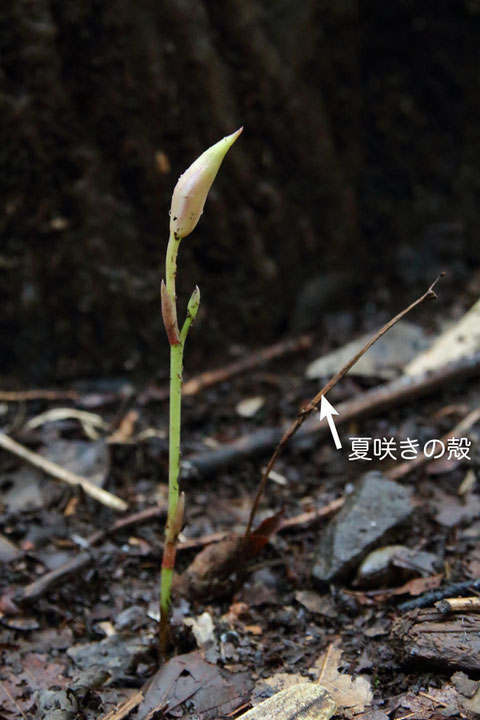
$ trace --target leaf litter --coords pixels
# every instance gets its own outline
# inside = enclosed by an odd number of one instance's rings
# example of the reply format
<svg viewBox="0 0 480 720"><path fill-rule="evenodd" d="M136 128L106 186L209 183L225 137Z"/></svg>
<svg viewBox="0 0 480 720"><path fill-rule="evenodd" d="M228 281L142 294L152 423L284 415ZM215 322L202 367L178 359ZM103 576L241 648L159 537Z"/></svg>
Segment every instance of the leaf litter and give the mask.
<svg viewBox="0 0 480 720"><path fill-rule="evenodd" d="M473 712L477 689L460 704L448 657L442 651L446 636L438 626L439 648L432 664L404 664L401 647L393 645L388 626L401 612L397 605L406 597L422 599L431 587L476 577L478 531L477 490L475 486L464 502L456 493L468 467L478 474L478 456L434 478L420 468L401 481L411 487L415 501L414 516L405 527L398 527L390 542L435 555L442 572L403 583L398 576L388 580L394 584L360 592L351 584L360 562L340 582L322 587L312 581L311 566L321 530L330 519L314 516L357 483L364 469L323 448L321 453L309 439L310 447L289 452L277 465L287 485L271 484L263 503L267 519L283 508L288 521L312 512L305 524L265 524L252 542L263 554L238 561L243 587L223 585L211 600L188 597L176 600L175 642L184 664L160 667L145 715L165 709L167 717L218 718L237 715L289 683L325 685L338 705L338 717L363 714L371 720L387 711L392 720L415 712L406 706L417 698L419 712L432 719L454 706L467 717ZM155 673L155 622L147 614L156 601L162 525L157 518L135 528L105 534L97 547L94 560L47 589L32 602L11 606L18 591L44 575L48 558L62 553L74 560L84 550L77 544L95 531L112 528L117 517L73 488L61 487L0 455L0 475L8 492L15 474L27 478L23 486L43 489L28 509L22 502L6 506L1 528L10 553L2 564L0 608L15 622L3 624L1 681L13 700L2 694L5 717L33 717L36 690L68 687L79 665L97 663L118 668L90 700L82 700L81 711L88 720L100 717L127 696L131 720L140 717L135 709L148 695L136 689ZM243 398L265 395L265 422L278 423L279 411L288 417L312 393L308 384L287 394L293 377L301 377L304 359L293 370L291 361L278 367L278 382L263 393L263 374L254 370L223 389L212 389L186 407L185 457L202 447L205 436L240 437L251 430L251 420L237 417L234 409ZM123 443L111 444L109 457L99 452L102 481L130 503L131 509L147 509L163 492L166 464L166 408L139 404L132 435L132 415L124 426ZM233 514L219 513L218 508L249 503L260 463L250 458L218 476L185 480L189 500L186 536L197 549L207 533L243 531ZM436 395L412 406L385 410L381 419L363 420L356 431L376 437L399 433L404 426L414 433L444 431L443 408L462 402L473 406L480 401L477 390L470 385L437 391ZM57 423L55 434L45 426L34 431L46 455L56 440L93 450L82 435L78 421L67 420ZM199 619L206 611L212 620L203 629L197 625L199 639L204 629L213 654L192 652L195 640L183 618ZM115 618L132 606L146 617L135 630L136 622L117 628ZM35 683L24 676L32 653L46 666L43 675L33 668ZM180 553L180 571L191 563L197 550ZM113 416L106 410L97 428L112 427ZM473 683L478 681L466 667L455 669ZM93 454L85 452L83 472L87 473ZM38 415L46 406L38 401L32 413ZM224 428L227 415L235 427ZM141 637L151 638L143 648ZM354 388L361 393L360 379ZM332 644L332 636L343 638Z"/></svg>

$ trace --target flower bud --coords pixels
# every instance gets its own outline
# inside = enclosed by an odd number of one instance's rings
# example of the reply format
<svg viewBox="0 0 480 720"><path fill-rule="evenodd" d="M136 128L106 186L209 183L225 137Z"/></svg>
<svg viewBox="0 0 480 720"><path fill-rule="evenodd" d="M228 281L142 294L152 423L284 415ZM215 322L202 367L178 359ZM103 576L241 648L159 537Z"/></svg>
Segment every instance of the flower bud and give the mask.
<svg viewBox="0 0 480 720"><path fill-rule="evenodd" d="M200 303L200 291L197 285L195 288L188 302L187 309L187 315L191 316L192 322L196 317Z"/></svg>
<svg viewBox="0 0 480 720"><path fill-rule="evenodd" d="M178 241L191 233L196 226L202 213L207 196L223 160L227 152L244 128L240 129L213 145L200 155L186 171L180 177L173 191L170 215L170 232Z"/></svg>

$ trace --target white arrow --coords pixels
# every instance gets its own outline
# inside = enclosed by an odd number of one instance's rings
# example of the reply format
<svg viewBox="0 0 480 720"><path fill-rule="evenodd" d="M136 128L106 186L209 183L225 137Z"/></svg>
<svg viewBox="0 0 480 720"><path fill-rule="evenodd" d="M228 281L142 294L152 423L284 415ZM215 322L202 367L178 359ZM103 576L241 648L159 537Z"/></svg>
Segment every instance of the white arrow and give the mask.
<svg viewBox="0 0 480 720"><path fill-rule="evenodd" d="M339 435L337 430L333 419L333 415L338 415L338 413L325 396L322 396L321 402L320 413L320 421L327 417L328 424L333 437L336 449L342 448L342 444L340 440Z"/></svg>

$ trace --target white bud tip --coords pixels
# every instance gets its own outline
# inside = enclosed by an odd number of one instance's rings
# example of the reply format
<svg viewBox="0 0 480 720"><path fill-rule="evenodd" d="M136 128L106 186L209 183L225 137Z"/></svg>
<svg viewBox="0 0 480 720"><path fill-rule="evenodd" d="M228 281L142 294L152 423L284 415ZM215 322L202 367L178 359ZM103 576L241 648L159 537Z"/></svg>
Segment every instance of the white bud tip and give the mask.
<svg viewBox="0 0 480 720"><path fill-rule="evenodd" d="M222 162L228 150L243 130L243 125L238 130L219 141L202 153L180 177L173 191L170 215L170 233L179 240L191 233L200 219L207 196Z"/></svg>

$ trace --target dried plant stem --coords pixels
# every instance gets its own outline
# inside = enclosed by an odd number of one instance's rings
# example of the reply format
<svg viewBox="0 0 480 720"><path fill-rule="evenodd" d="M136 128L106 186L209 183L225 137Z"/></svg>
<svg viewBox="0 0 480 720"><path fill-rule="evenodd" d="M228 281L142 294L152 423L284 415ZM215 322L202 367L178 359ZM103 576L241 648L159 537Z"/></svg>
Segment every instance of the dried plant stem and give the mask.
<svg viewBox="0 0 480 720"><path fill-rule="evenodd" d="M28 449L14 440L4 433L0 431L0 447L15 455L54 478L72 486L80 486L87 495L113 510L124 512L128 507L127 503L118 497L98 486L86 478L81 477L57 464Z"/></svg>
<svg viewBox="0 0 480 720"><path fill-rule="evenodd" d="M351 360L336 373L307 405L299 411L297 416L285 432L273 453L262 475L251 510L245 533L245 540L249 539L256 513L270 474L276 462L289 440L297 431L311 412L317 409L322 397L328 393L348 372L376 341L380 338L408 313L427 299L433 299L437 297L434 288L438 281L444 274L443 272L432 284L424 294L384 325L361 349Z"/></svg>

